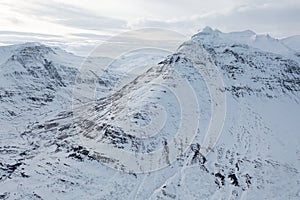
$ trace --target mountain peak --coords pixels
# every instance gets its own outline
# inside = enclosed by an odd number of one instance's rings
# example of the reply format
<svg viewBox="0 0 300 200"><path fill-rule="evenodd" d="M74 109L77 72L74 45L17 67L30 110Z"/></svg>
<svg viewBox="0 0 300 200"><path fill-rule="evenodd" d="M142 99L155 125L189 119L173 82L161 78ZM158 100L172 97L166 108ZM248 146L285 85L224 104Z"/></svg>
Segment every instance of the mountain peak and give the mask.
<svg viewBox="0 0 300 200"><path fill-rule="evenodd" d="M45 46L45 45L39 42L26 42L20 45L24 46Z"/></svg>
<svg viewBox="0 0 300 200"><path fill-rule="evenodd" d="M39 52L47 50L45 51L54 51L51 49L52 48L44 45L33 45L31 46L26 46L19 48L22 50L26 50L24 49L30 50L28 49Z"/></svg>
<svg viewBox="0 0 300 200"><path fill-rule="evenodd" d="M194 35L192 38L196 40L202 44L212 46L215 44L217 45L222 44L234 45L235 44L242 44L250 46L259 49L263 51L287 55L294 57L295 53L297 48L293 47L289 47L291 43L295 42L285 42L285 44L279 40L267 34L258 34L253 31L248 29L243 31L238 31L225 33L220 31L216 29L212 29L211 27L205 27L202 31Z"/></svg>
<svg viewBox="0 0 300 200"><path fill-rule="evenodd" d="M210 33L214 31L210 26L207 26L204 28L203 29L201 32L208 33Z"/></svg>
<svg viewBox="0 0 300 200"><path fill-rule="evenodd" d="M255 35L257 34L253 31L249 29L241 31L230 32L232 33L230 34L236 34L244 36L246 36L250 37Z"/></svg>

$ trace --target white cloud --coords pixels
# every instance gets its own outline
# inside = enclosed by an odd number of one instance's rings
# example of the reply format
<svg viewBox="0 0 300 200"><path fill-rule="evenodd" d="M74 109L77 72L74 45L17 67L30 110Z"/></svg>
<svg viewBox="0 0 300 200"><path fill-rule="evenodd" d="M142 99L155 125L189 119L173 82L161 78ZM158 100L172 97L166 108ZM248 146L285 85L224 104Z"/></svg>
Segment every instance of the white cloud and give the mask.
<svg viewBox="0 0 300 200"><path fill-rule="evenodd" d="M250 29L258 33L268 33L276 37L281 37L300 34L300 28L299 24L300 14L300 3L290 4L284 4L280 1L269 3L245 4L246 1L238 5L229 11L223 12L213 12L205 14L192 16L188 18L171 20L165 20L146 18L141 18L132 23L127 24L132 28L149 27L163 27L176 30L187 34L191 34L206 26L211 26L226 32L240 30Z"/></svg>
<svg viewBox="0 0 300 200"><path fill-rule="evenodd" d="M29 40L50 41L60 42L62 40L68 40L64 43L75 44L78 40L77 46L85 40L90 44L94 44L104 39L109 35L113 35L121 32L127 29L147 27L156 27L165 28L177 31L190 36L199 30L208 25L226 32L247 29L251 29L259 33L268 33L274 36L281 37L292 35L300 34L300 28L299 24L300 14L300 0L292 0L220 0L162 0L111 0L107 1L91 0L87 1L77 0L68 1L56 0L43 1L31 0L26 1L18 0L12 0L8 1L0 0L0 8L2 16L0 19L0 30L19 32L19 34L12 34L8 39L8 33L0 32L0 42L5 43L7 41L21 40L25 38L29 38L28 34L33 33ZM55 38L49 35L58 35L62 38ZM35 34L45 34L39 37ZM20 33L24 33L23 37Z"/></svg>

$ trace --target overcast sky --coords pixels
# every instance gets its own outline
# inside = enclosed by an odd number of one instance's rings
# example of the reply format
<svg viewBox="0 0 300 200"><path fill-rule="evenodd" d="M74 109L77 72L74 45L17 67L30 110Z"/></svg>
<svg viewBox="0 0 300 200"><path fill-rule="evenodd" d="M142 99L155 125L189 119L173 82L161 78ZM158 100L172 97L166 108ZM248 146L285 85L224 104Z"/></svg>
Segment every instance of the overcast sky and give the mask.
<svg viewBox="0 0 300 200"><path fill-rule="evenodd" d="M79 0L49 0L45 1L31 0L0 0L0 9L1 13L0 24L0 44L10 44L28 41L41 41L50 44L57 44L71 50L80 53L90 50L93 45L123 31L128 30L145 27L158 27L171 29L190 36L206 26L210 26L218 29L224 32L235 31L250 29L260 34L267 34L279 38L295 35L300 35L300 0L294 0L194 0Z"/></svg>

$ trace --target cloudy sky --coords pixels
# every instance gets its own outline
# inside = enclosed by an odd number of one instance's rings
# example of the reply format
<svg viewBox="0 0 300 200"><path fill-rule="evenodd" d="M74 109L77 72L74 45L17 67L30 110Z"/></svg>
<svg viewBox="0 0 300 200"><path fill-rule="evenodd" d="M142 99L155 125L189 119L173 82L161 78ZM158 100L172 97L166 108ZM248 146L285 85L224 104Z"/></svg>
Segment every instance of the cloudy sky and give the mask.
<svg viewBox="0 0 300 200"><path fill-rule="evenodd" d="M84 54L84 52L90 51L95 44L105 40L110 37L123 31L147 27L154 27L165 28L177 31L188 36L190 36L206 26L210 26L218 29L224 32L235 31L250 29L260 34L269 34L274 37L281 38L293 35L300 35L300 0L294 0L187 0L78 0L49 0L45 1L31 0L0 0L0 8L1 12L0 25L0 45L11 44L29 41L38 41L61 46L78 54Z"/></svg>

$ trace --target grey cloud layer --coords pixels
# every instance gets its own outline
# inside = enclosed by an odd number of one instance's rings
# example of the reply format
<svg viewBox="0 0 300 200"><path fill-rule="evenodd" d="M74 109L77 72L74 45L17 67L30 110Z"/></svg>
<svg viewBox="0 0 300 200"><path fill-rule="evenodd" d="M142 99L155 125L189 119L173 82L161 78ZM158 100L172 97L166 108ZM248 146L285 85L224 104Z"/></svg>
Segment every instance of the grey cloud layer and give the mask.
<svg viewBox="0 0 300 200"><path fill-rule="evenodd" d="M13 9L19 12L24 12L33 17L39 18L43 18L52 22L55 23L71 27L82 29L94 30L113 29L120 29L126 26L126 21L104 16L99 15L94 13L92 13L88 10L82 9L77 7L64 4L60 3L56 3L51 1L47 2L41 2L35 3L35 6L29 9L23 10L20 8L16 7Z"/></svg>
<svg viewBox="0 0 300 200"><path fill-rule="evenodd" d="M226 13L215 13L201 16L201 15L191 17L187 19L179 20L172 20L168 21L153 19L143 19L132 25L132 27L138 28L139 27L164 27L184 32L192 33L207 25L227 31L249 29L253 30L260 33L270 33L273 35L281 37L291 35L300 34L300 26L299 22L300 16L300 3L290 4L282 4L278 1L272 4L259 4L251 6L244 6L238 7Z"/></svg>
<svg viewBox="0 0 300 200"><path fill-rule="evenodd" d="M95 45L116 33L133 28L153 27L171 29L190 36L195 33L200 29L208 25L226 32L237 30L251 29L258 33L269 33L276 37L281 37L293 35L300 35L300 26L299 22L300 16L300 0L233 0L223 1L213 0L209 1L199 0L167 0L163 1L157 0L140 0L136 1L130 0L126 1L127 4L139 4L135 7L141 9L138 13L143 13L141 18L132 21L128 18L120 19L116 19L114 14L104 16L103 14L90 11L90 10L49 0L50 1L28 1L26 6L9 1L1 2L4 7L17 13L21 13L25 16L38 22L45 21L55 24L73 28L75 32L68 32L64 35L58 35L55 29L49 30L49 34L32 33L0 30L0 43L5 44L9 44L30 41L38 41L48 43L66 45L75 51L81 54L91 50ZM2 16L20 28L23 23L23 19L17 15ZM99 1L98 7L105 6L105 2ZM120 12L123 6L121 5L115 9ZM138 10L129 10L134 14ZM227 7L223 13L222 6ZM152 13L150 18L146 13ZM48 29L44 32L48 33Z"/></svg>

